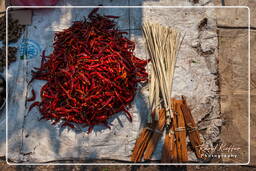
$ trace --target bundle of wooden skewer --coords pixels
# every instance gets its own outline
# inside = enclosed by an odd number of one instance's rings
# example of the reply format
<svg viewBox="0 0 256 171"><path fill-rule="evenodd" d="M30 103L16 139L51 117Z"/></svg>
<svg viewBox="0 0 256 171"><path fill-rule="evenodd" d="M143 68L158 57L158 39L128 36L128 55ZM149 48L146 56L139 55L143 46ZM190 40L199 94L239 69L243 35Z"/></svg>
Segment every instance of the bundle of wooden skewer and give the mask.
<svg viewBox="0 0 256 171"><path fill-rule="evenodd" d="M149 98L150 112L148 120L148 124L141 132L136 141L134 149L131 157L131 161L136 162L140 162L143 160L150 160L158 142L162 135L165 134L165 139L163 148L161 161L165 163L174 162L185 162L188 160L186 136L187 133L197 157L201 158L202 155L199 146L200 148L201 143L198 130L191 114L191 112L183 95L181 99L171 99L172 83L177 53L182 41L180 34L176 30L169 27L166 27L159 24L145 23L142 28L146 42L147 49L151 60L149 94Z"/></svg>

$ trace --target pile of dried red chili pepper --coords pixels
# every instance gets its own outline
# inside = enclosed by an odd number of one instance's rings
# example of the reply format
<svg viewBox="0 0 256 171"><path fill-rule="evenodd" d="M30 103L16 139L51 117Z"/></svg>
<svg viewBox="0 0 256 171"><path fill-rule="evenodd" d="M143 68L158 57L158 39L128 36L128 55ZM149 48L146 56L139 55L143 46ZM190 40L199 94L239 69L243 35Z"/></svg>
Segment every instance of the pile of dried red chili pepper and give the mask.
<svg viewBox="0 0 256 171"><path fill-rule="evenodd" d="M115 20L116 16L102 16L97 13L98 9L94 9L84 21L75 21L72 26L60 32L56 33L53 46L54 50L49 56L45 56L44 51L42 55L41 67L32 71L32 80L46 80L47 82L40 90L41 101L34 102L30 107L30 111L34 106L38 106L43 119L52 120L54 124L61 122L62 126L68 126L74 129L74 123L81 125L85 127L89 126L88 132L91 132L94 125L102 124L109 127L107 120L110 116L118 112L124 111L127 115L130 121L132 121L132 116L128 111L127 107L134 99L138 82L146 82L148 74L146 72L145 67L148 61L140 59L134 56L135 43L131 41L124 36L125 32L121 32L117 28ZM35 100L33 97L27 101ZM34 90L31 94L35 94Z"/></svg>

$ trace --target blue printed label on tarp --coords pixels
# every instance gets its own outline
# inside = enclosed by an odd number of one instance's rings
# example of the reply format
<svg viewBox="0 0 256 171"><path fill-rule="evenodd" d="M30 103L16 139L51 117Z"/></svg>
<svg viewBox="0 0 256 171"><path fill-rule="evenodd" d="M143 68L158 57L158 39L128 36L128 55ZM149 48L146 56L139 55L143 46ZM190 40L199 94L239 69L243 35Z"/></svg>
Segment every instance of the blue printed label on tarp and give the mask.
<svg viewBox="0 0 256 171"><path fill-rule="evenodd" d="M40 45L36 42L32 40L26 39L25 39L21 42L20 47L20 58L23 59L29 59L38 57L41 54L39 54L41 50L40 49Z"/></svg>

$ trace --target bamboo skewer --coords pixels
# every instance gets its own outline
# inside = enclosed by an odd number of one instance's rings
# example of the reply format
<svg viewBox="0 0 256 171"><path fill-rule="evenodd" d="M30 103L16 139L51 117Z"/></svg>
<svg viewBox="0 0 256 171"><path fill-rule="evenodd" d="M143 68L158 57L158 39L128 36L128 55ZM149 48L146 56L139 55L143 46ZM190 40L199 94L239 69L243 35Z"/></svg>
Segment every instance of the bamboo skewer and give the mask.
<svg viewBox="0 0 256 171"><path fill-rule="evenodd" d="M151 108L151 112L156 114L157 117L158 106L165 109L166 116L162 115L163 113L159 112L159 120L158 124L159 124L156 128L157 131L162 131L166 122L169 127L173 114L170 109L170 102L172 87L172 82L174 71L175 64L176 60L176 51L179 44L180 35L173 29L159 25L160 24L145 23L143 26L143 31L146 41L147 48L152 62L150 90L150 95L149 100ZM144 154L144 159L146 160L150 159L159 139L161 135L155 131ZM160 99L163 99L163 105L161 105Z"/></svg>
<svg viewBox="0 0 256 171"><path fill-rule="evenodd" d="M170 104L169 100L171 97L172 81L176 59L177 50L180 44L180 35L175 30L168 27L161 26L160 24L145 23L143 26L143 31L146 41L148 51L151 59L152 65L153 70L152 71L150 89L150 96L157 95L157 97L149 97L152 113L156 107L160 103L159 99L160 95L163 100L163 106L166 111L166 119L167 125L170 125L170 122L173 115L169 108ZM156 91L159 89L161 93L157 94L154 90ZM155 82L152 78L156 78ZM158 83L158 86L155 85Z"/></svg>
<svg viewBox="0 0 256 171"><path fill-rule="evenodd" d="M176 59L176 51L179 44L179 40L180 36L175 30L168 27L165 27L158 24L145 23L142 28L146 42L147 48L151 59L152 65L150 82L149 91L149 102L151 110L151 114L155 114L155 118L154 119L158 120L155 129L152 134L148 133L149 130L143 130L140 136L137 140L135 146L131 159L136 162L141 160L141 156L145 149L144 158L146 160L150 159L152 155L160 137L166 123L169 127L173 114L170 109L170 104L169 100L171 97L172 81ZM152 122L151 115L149 115L148 122ZM162 99L163 103L159 100ZM146 142L148 145L146 146Z"/></svg>

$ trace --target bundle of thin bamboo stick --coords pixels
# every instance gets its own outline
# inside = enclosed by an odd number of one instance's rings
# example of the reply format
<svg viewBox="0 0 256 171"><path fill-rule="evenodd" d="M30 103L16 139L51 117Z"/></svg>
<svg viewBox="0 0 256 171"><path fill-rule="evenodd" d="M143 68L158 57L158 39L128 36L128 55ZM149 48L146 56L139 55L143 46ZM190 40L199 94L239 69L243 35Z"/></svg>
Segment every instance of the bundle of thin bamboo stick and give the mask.
<svg viewBox="0 0 256 171"><path fill-rule="evenodd" d="M199 133L196 129L196 126L189 109L184 98L180 99L171 98L172 87L172 83L177 52L181 43L180 34L172 28L162 26L159 24L145 23L143 26L143 31L152 66L150 72L149 99L150 109L151 111L150 116L157 116L155 117L149 117L150 126L144 128L136 141L131 160L135 162L140 162L143 157L145 161L150 159L166 125L166 131L161 162L167 163L172 162L185 162L188 160L186 139L187 128L189 128L188 134L193 147L194 147L197 157L202 156L198 148L201 144L199 137Z"/></svg>
<svg viewBox="0 0 256 171"><path fill-rule="evenodd" d="M142 27L144 35L146 42L147 49L150 57L152 66L150 70L150 74L149 97L149 103L151 111L150 117L152 113L155 118L149 117L149 121L152 120L156 120L155 127L150 129L144 128L137 140L135 144L134 150L132 155L131 160L136 162L141 161L142 157L146 160L150 159L159 140L163 131L165 124L170 125L171 119L173 116L172 112L170 109L170 103L172 87L172 82L176 60L177 51L180 45L180 34L176 30L169 27L166 27L159 24L154 24L146 22Z"/></svg>
<svg viewBox="0 0 256 171"><path fill-rule="evenodd" d="M176 30L169 27L166 27L159 24L154 24L146 22L143 26L143 31L146 42L147 47L152 64L149 93L149 101L152 113L157 112L160 108L164 108L166 111L166 119L167 125L169 125L173 116L173 115L170 109L170 103L172 87L172 82L173 78L177 52L180 45L180 34ZM160 99L164 100L162 105Z"/></svg>

